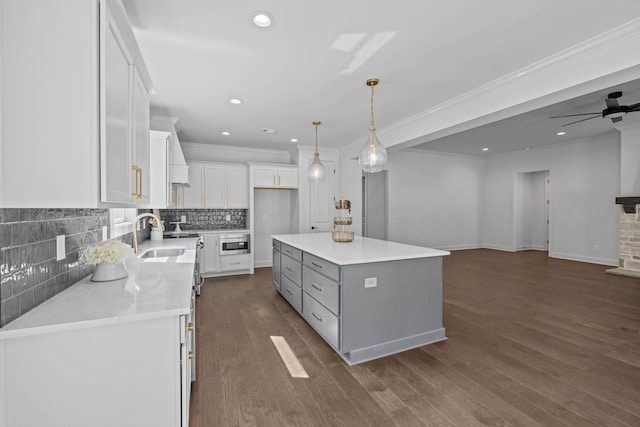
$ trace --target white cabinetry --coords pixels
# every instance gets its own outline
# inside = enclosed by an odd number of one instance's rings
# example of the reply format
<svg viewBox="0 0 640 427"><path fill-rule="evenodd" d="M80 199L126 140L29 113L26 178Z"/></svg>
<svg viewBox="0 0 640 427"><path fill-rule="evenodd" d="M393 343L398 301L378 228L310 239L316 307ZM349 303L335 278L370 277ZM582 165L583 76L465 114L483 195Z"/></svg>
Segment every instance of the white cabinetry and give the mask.
<svg viewBox="0 0 640 427"><path fill-rule="evenodd" d="M2 78L2 156L0 168L2 188L0 207L99 207L103 201L116 202L121 205L136 205L131 189L135 184L135 173L131 170L132 150L136 133L133 124L136 119L144 127L143 105L152 85L121 2L102 0L67 0L63 2L52 2L48 0L3 0L0 27L2 43L2 57L0 74Z"/></svg>
<svg viewBox="0 0 640 427"><path fill-rule="evenodd" d="M220 272L220 259L219 234L207 233L203 234L204 244L204 255L201 262L201 274L208 274Z"/></svg>
<svg viewBox="0 0 640 427"><path fill-rule="evenodd" d="M68 426L146 426L187 427L188 413L182 410L188 406L190 377L188 315L158 318L141 321L117 323L95 327L89 327L6 340L4 344L5 350L7 402L6 426L43 426L47 425ZM42 363L44 354L48 363Z"/></svg>
<svg viewBox="0 0 640 427"><path fill-rule="evenodd" d="M297 166L281 166L261 165L254 168L254 181L253 186L259 188L298 188L298 170Z"/></svg>
<svg viewBox="0 0 640 427"><path fill-rule="evenodd" d="M101 201L107 203L140 204L149 204L149 184L150 180L149 165L149 91L142 79L123 38L121 27L116 21L109 2L105 2L100 9L101 19L101 69L100 78L102 108L105 117L101 122L101 137L100 141L101 153Z"/></svg>
<svg viewBox="0 0 640 427"><path fill-rule="evenodd" d="M189 163L189 184L183 188L183 207L188 208L233 209L243 209L248 208L248 190L247 167L243 165L233 165L202 163Z"/></svg>

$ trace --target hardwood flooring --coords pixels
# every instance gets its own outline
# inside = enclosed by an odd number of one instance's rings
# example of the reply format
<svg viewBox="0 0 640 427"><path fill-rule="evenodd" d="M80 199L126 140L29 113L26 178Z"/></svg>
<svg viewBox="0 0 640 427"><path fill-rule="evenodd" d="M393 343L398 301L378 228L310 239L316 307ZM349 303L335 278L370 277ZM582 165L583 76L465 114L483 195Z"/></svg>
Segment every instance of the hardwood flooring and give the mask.
<svg viewBox="0 0 640 427"><path fill-rule="evenodd" d="M604 266L548 258L545 252L530 251L514 253L486 250L455 251L444 262L444 325L449 340L349 367L281 297L271 283L271 268L255 269L257 274L207 279L197 303L197 379L192 388L191 427L236 426L638 426L640 422L640 280L605 274ZM291 378L269 336L284 336L311 378L307 379Z"/></svg>

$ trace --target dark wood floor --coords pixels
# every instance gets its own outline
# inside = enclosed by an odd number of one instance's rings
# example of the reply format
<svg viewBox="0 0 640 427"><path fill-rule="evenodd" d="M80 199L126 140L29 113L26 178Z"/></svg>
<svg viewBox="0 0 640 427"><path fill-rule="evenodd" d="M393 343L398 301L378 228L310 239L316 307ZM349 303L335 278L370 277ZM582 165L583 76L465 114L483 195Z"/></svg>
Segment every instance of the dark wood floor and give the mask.
<svg viewBox="0 0 640 427"><path fill-rule="evenodd" d="M269 268L257 269L255 275L208 279L197 302L198 376L192 388L191 427L252 425L265 426L588 426L640 426L640 280L605 274L603 266L548 258L544 252L533 251L514 253L486 250L454 251L444 262L444 324L449 340L349 368L272 287ZM291 379L269 336L283 335L311 377L307 379Z"/></svg>

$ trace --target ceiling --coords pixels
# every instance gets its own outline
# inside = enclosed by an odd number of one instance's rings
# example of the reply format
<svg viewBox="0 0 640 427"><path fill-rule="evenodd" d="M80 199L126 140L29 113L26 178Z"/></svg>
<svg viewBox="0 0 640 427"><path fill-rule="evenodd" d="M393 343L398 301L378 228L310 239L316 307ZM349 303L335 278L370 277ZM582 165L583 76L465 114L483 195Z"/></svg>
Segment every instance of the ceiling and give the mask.
<svg viewBox="0 0 640 427"><path fill-rule="evenodd" d="M412 147L418 149L467 155L491 155L520 150L525 150L571 140L587 138L614 132L616 128L610 119L591 115L562 118L549 118L559 115L600 112L606 107L605 100L611 92L620 91L624 94L618 99L619 105L628 105L640 103L640 79L604 89L593 93L491 123ZM640 119L640 112L633 112L624 117L620 124ZM588 120L578 123L570 123L587 118ZM565 132L565 135L557 135L558 132ZM488 148L487 152L482 150Z"/></svg>
<svg viewBox="0 0 640 427"><path fill-rule="evenodd" d="M320 120L319 146L339 148L366 138L369 121L370 90L364 83L370 76L381 80L375 91L376 128L383 129L596 36L640 16L640 3L636 0L617 0L614 7L599 0L531 0L514 2L509 0L464 0L435 2L364 0L329 0L313 3L290 0L209 1L203 0L123 0L157 92L151 99L152 113L179 117L180 141L255 148L289 149L297 144L312 145L316 136L312 120ZM606 90L425 144L419 148L476 155L479 146L489 146L492 153L557 142L556 129L563 121L548 116L603 109ZM612 129L610 120L596 119L567 127L567 137L606 132ZM274 17L275 25L266 29L255 27L250 20L254 11L266 11ZM637 83L627 85L621 104L640 102ZM231 105L230 98L242 98L242 105Z"/></svg>

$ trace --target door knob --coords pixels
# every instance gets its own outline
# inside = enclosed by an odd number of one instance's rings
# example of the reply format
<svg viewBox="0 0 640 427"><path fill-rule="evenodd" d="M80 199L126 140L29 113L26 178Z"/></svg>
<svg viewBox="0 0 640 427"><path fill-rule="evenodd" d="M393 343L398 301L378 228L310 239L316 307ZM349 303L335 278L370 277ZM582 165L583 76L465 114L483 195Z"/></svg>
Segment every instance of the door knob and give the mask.
<svg viewBox="0 0 640 427"><path fill-rule="evenodd" d="M317 228L314 226L312 226L311 229L314 230Z"/></svg>

